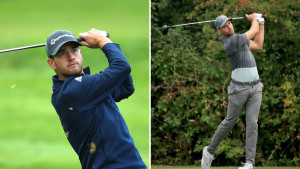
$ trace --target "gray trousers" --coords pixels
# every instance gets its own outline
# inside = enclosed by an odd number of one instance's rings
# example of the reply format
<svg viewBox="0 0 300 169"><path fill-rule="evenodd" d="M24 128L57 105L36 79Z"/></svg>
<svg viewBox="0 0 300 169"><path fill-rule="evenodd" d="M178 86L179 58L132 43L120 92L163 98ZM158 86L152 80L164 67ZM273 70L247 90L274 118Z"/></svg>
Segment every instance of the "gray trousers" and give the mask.
<svg viewBox="0 0 300 169"><path fill-rule="evenodd" d="M245 106L246 118L246 162L251 162L254 166L255 162L256 148L258 131L258 127L257 122L261 104L263 87L262 82L252 86L250 85L237 85L231 82L228 88L228 107L227 114L224 120L220 124L217 129L214 135L208 148L208 152L214 155L220 143L223 139L233 127L237 121L239 117L243 107Z"/></svg>

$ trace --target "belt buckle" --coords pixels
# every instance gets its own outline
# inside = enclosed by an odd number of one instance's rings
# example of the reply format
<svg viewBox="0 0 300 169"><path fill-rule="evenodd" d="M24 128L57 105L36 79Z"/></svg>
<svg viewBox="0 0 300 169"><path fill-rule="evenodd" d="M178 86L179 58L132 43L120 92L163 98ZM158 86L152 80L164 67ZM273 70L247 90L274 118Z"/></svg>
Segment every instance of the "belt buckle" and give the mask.
<svg viewBox="0 0 300 169"><path fill-rule="evenodd" d="M255 85L259 83L259 80L255 80L257 81L253 81L252 80L251 85Z"/></svg>

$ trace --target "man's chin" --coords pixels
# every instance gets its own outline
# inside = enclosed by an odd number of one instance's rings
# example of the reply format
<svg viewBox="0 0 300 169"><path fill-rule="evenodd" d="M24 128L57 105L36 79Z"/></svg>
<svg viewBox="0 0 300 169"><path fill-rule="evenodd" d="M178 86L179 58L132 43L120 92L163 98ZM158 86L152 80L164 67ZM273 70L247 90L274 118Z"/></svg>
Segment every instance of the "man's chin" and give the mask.
<svg viewBox="0 0 300 169"><path fill-rule="evenodd" d="M74 70L69 72L68 75L69 76L80 76L82 73L82 69L80 70Z"/></svg>
<svg viewBox="0 0 300 169"><path fill-rule="evenodd" d="M227 37L234 35L234 32L226 34L226 38Z"/></svg>

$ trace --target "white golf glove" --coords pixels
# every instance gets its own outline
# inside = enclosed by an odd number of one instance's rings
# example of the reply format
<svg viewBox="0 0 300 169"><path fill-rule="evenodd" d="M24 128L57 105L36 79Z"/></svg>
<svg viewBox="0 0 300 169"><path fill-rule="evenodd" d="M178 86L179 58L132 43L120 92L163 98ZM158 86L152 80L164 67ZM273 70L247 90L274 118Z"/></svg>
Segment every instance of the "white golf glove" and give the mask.
<svg viewBox="0 0 300 169"><path fill-rule="evenodd" d="M258 23L263 22L264 22L264 17L263 19L262 14L258 13L256 13L256 16Z"/></svg>

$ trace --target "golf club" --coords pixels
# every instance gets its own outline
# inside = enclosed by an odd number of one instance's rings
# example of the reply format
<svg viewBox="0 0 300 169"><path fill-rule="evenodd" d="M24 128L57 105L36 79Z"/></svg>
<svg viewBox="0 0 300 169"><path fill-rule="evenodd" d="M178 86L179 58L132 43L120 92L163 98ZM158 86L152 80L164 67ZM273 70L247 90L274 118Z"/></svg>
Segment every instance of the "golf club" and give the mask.
<svg viewBox="0 0 300 169"><path fill-rule="evenodd" d="M27 46L15 48L10 49L0 50L0 53L2 53L14 51L27 49L41 47L43 47L47 44L43 43L45 44L40 44ZM78 42L84 41L85 40L81 37L80 37L78 38L77 39ZM110 37L109 33L107 33L106 37L108 38Z"/></svg>
<svg viewBox="0 0 300 169"><path fill-rule="evenodd" d="M165 25L162 27L162 34L165 35L168 33L169 28L172 28L182 26L197 24L208 23L216 21L214 20L207 20L209 21L205 21L197 22L189 23L174 25L171 26ZM232 20L242 19L246 19L246 17L237 17L235 18L228 18ZM265 15L262 15L263 18L265 18Z"/></svg>

